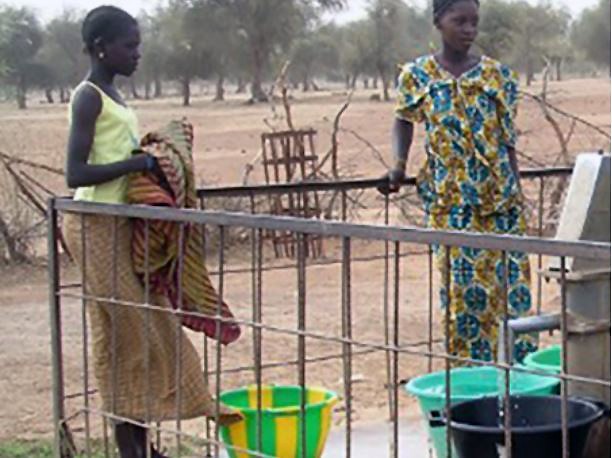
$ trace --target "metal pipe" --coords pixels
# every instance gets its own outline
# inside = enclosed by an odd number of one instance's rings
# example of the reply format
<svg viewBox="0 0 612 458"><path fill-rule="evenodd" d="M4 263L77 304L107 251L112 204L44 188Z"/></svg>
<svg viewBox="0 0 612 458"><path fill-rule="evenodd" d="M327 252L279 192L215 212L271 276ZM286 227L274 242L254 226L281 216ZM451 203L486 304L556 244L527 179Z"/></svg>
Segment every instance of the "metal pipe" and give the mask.
<svg viewBox="0 0 612 458"><path fill-rule="evenodd" d="M375 189L386 181L380 178L373 179L340 180L312 181L306 181L294 183L284 183L260 185L221 187L212 187L202 188L197 190L198 197L202 198L223 197L236 197L254 195L261 195L280 194L292 192L319 191L333 191L367 189ZM527 179L555 176L564 176L571 175L573 171L573 167L557 167L555 168L531 169L521 170L520 174L522 178ZM416 177L406 177L401 184L411 186L416 185Z"/></svg>
<svg viewBox="0 0 612 458"><path fill-rule="evenodd" d="M552 314L548 315L539 315L514 319L508 321L507 327L500 322L498 342L498 361L509 364L511 364L513 359L512 355L506 355L506 351L511 351L517 336L523 334L539 332L552 331L561 329L561 319L559 314ZM506 342L508 342L508 348L506 348Z"/></svg>

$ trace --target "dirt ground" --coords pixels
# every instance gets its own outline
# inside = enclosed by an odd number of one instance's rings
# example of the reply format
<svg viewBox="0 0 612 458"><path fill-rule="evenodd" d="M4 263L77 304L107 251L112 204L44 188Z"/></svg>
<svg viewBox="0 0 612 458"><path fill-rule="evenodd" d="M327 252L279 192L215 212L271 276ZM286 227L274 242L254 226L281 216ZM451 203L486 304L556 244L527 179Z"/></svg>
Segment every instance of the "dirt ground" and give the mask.
<svg viewBox="0 0 612 458"><path fill-rule="evenodd" d="M47 280L45 268L21 267L0 271L0 388L0 439L49 437L51 433L51 383ZM200 184L221 185L240 183L245 165L259 152L260 134L267 130L264 119L280 127L283 120L275 119L269 105L248 106L237 97L223 103L212 103L209 96L198 96L190 108L182 108L178 98L134 102L143 133L174 117L187 116L196 127L196 162ZM0 150L59 167L63 165L67 129L66 108L33 103L28 111L20 112L7 105L0 106ZM383 343L383 260L353 263L353 336L369 343ZM428 256L412 256L402 259L400 301L400 343L406 344L428 339ZM309 331L340 335L341 274L340 265L311 266L307 270L307 327ZM556 106L608 131L610 127L610 86L608 80L570 80L551 84L549 98ZM383 421L387 408L385 353L355 356L353 367L354 410L357 421ZM358 90L342 120L342 127L356 132L389 157L389 131L393 105L369 100L371 92ZM297 92L292 102L294 123L318 129L317 152L321 155L328 150L333 119L347 95L339 89L306 95ZM266 272L263 279L264 324L296 327L296 270L288 269ZM524 100L518 122L522 135L519 149L537 161L547 165L557 164L559 147L554 132L546 122L539 107L533 102ZM67 394L83 392L83 365L80 302L66 299L63 303L64 365ZM344 174L353 177L377 177L385 170L367 147L345 130L340 136L340 164ZM250 274L227 275L225 289L228 300L240 318L251 319ZM266 331L264 335L263 354L264 362L282 362L297 358L297 338ZM571 154L609 148L606 139L587 128L561 119L561 128L566 133L574 131L568 147ZM341 359L308 365L307 382L343 393ZM253 360L251 332L247 331L239 342L223 351L223 368L234 368L251 365ZM407 379L427 371L428 359L405 355L400 358L400 379ZM264 381L274 383L297 383L295 366L265 370ZM307 339L308 357L341 354L341 345ZM254 382L252 371L226 375L222 379L223 390ZM249 251L239 246L232 250L227 269L250 267ZM383 254L383 244L355 241L353 248L354 257ZM420 128L408 167L414 174L422 160L422 132ZM401 415L408 417L418 417L416 402L407 396L401 396ZM544 306L554 308L559 293L553 285L545 287ZM63 283L79 280L71 266L63 265ZM339 256L337 241L326 242L326 259ZM68 413L78 410L81 398L68 402ZM361 221L373 221L376 211L363 211ZM261 168L259 164L250 182L262 182ZM288 260L276 261L267 253L266 265L286 264ZM63 192L61 180L48 179L49 185ZM198 348L203 348L201 337L193 336ZM82 418L73 421L76 429L82 427ZM201 431L201 422L188 427ZM95 435L100 436L99 424L95 422ZM437 292L433 284L434 306L437 302ZM522 158L523 166L535 164Z"/></svg>

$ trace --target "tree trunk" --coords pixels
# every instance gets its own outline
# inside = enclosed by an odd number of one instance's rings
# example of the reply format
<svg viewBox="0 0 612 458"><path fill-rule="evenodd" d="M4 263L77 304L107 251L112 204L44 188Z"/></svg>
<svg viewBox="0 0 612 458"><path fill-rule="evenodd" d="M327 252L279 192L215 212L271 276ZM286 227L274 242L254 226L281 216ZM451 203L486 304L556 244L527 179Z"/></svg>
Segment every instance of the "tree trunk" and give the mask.
<svg viewBox="0 0 612 458"><path fill-rule="evenodd" d="M239 77L238 80L237 85L236 94L242 94L246 92L246 83L242 77Z"/></svg>
<svg viewBox="0 0 612 458"><path fill-rule="evenodd" d="M562 65L563 59L560 57L556 57L554 61L556 73L556 81L560 82L561 80L562 82Z"/></svg>
<svg viewBox="0 0 612 458"><path fill-rule="evenodd" d="M145 98L146 100L150 100L151 98L151 82L148 78L145 83Z"/></svg>
<svg viewBox="0 0 612 458"><path fill-rule="evenodd" d="M158 98L162 97L163 93L162 83L160 75L156 75L155 77L154 84L154 98Z"/></svg>
<svg viewBox="0 0 612 458"><path fill-rule="evenodd" d="M267 102L268 98L262 88L262 76L264 61L264 57L260 49L256 48L253 51L253 73L251 87L251 94L253 102Z"/></svg>
<svg viewBox="0 0 612 458"><path fill-rule="evenodd" d="M45 96L48 104L54 104L54 101L52 89L47 88L44 92L45 92Z"/></svg>
<svg viewBox="0 0 612 458"><path fill-rule="evenodd" d="M3 237L5 246L8 253L8 258L10 262L17 263L23 263L28 261L27 256L19 250L18 243L17 241L11 232L4 218L0 214L0 233Z"/></svg>
<svg viewBox="0 0 612 458"><path fill-rule="evenodd" d="M383 97L384 101L390 101L391 99L389 94L389 90L390 84L389 80L385 79L383 81Z"/></svg>
<svg viewBox="0 0 612 458"><path fill-rule="evenodd" d="M368 88L369 90L369 77L368 79L367 77L363 79L363 88L367 90Z"/></svg>
<svg viewBox="0 0 612 458"><path fill-rule="evenodd" d="M373 79L373 89L377 90L378 88L378 76L375 76Z"/></svg>
<svg viewBox="0 0 612 458"><path fill-rule="evenodd" d="M356 73L351 77L350 85L350 89L354 89L356 88L357 80L360 74Z"/></svg>
<svg viewBox="0 0 612 458"><path fill-rule="evenodd" d="M312 81L311 79L310 84L313 91L320 91L320 88L313 79Z"/></svg>
<svg viewBox="0 0 612 458"><path fill-rule="evenodd" d="M388 101L390 100L389 89L390 84L389 83L389 78L387 77L385 69L383 65L379 65L378 68L379 76L382 82L383 86L383 99L384 101Z"/></svg>
<svg viewBox="0 0 612 458"><path fill-rule="evenodd" d="M135 79L130 79L130 90L133 98L135 99L139 99L141 98L139 94L138 93L136 83L134 80Z"/></svg>
<svg viewBox="0 0 612 458"><path fill-rule="evenodd" d="M345 86L347 90L351 89L351 76L350 74L346 74L345 77Z"/></svg>
<svg viewBox="0 0 612 458"><path fill-rule="evenodd" d="M181 83L182 83L183 107L184 106L190 106L191 91L190 82L191 84L190 78L184 78Z"/></svg>
<svg viewBox="0 0 612 458"><path fill-rule="evenodd" d="M302 83L302 90L303 92L307 92L310 90L310 86L308 74L304 74L303 76Z"/></svg>
<svg viewBox="0 0 612 458"><path fill-rule="evenodd" d="M63 104L68 103L70 99L70 92L63 87L61 87L60 90L60 102Z"/></svg>
<svg viewBox="0 0 612 458"><path fill-rule="evenodd" d="M530 57L527 61L526 75L527 79L527 80L526 84L529 88L534 80L534 72L535 74L533 63Z"/></svg>
<svg viewBox="0 0 612 458"><path fill-rule="evenodd" d="M17 92L16 94L18 106L19 109L27 109L27 91L26 84L24 76L20 76L19 81L17 87Z"/></svg>
<svg viewBox="0 0 612 458"><path fill-rule="evenodd" d="M224 96L225 92L224 87L225 76L222 72L218 76L216 84L216 93L214 98L213 101L224 101Z"/></svg>

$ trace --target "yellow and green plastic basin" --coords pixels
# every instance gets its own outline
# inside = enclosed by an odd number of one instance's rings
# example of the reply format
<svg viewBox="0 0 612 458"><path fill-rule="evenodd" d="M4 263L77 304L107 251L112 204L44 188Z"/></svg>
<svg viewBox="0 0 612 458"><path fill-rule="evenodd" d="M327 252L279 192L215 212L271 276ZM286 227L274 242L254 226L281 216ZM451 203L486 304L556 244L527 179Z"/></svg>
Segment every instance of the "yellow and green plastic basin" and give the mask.
<svg viewBox="0 0 612 458"><path fill-rule="evenodd" d="M302 389L298 386L286 386L264 385L261 388L262 410L261 416L262 440L262 449L257 451L257 401L258 397L257 386L251 386L222 393L220 399L225 405L238 411L243 414L244 420L228 427L221 427L222 440L227 445L229 458L249 458L253 456L246 451L256 452L278 458L302 458L302 439L300 406ZM338 400L337 393L321 388L305 387L306 454L307 458L321 458L330 429L333 409Z"/></svg>

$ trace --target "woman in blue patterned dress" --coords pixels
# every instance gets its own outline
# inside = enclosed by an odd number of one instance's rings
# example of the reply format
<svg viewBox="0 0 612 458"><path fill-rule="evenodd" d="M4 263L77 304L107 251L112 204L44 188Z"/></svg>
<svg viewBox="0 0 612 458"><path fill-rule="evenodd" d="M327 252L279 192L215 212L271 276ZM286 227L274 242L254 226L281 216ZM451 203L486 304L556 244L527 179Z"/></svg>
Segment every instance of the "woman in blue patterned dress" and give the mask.
<svg viewBox="0 0 612 458"><path fill-rule="evenodd" d="M438 54L421 57L403 66L398 82L398 100L393 131L393 147L396 163L388 175L388 183L381 192L397 192L404 177L407 158L412 142L415 123L425 123L427 159L418 176L418 189L428 217L428 225L435 229L518 235L525 234L526 225L515 150L516 136L514 124L518 99L518 77L508 67L486 56L476 56L469 52L477 34L480 3L476 0L434 0L434 22L441 35L443 46ZM525 253L508 252L504 266L502 252L453 246L450 250L450 289L441 287L440 298L443 307L450 307L451 353L459 357L490 361L496 358L499 322L504 317L504 277L507 277L508 306L511 317L525 316L531 309L529 258ZM514 349L514 356L518 361L536 348L530 336L518 340ZM436 249L442 279L446 278L446 250Z"/></svg>

